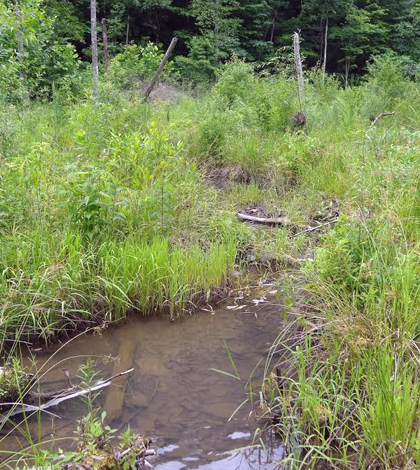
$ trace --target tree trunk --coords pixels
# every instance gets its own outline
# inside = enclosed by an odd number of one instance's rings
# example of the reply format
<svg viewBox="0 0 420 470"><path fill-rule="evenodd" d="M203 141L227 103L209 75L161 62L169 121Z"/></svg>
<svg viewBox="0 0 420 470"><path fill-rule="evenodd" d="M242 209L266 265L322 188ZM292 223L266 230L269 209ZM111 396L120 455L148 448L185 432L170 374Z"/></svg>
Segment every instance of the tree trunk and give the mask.
<svg viewBox="0 0 420 470"><path fill-rule="evenodd" d="M347 89L349 85L349 80L350 64L350 60L346 58L345 65L345 88Z"/></svg>
<svg viewBox="0 0 420 470"><path fill-rule="evenodd" d="M103 43L104 53L105 69L107 77L109 78L110 74L110 62L108 46L108 38L107 31L106 20L107 19L103 18L101 23L102 27L102 33Z"/></svg>
<svg viewBox="0 0 420 470"><path fill-rule="evenodd" d="M15 14L17 19L18 25L16 32L17 46L17 54L18 60L21 64L23 58L24 50L23 38L22 29L22 17L19 3L17 2L16 1Z"/></svg>
<svg viewBox="0 0 420 470"><path fill-rule="evenodd" d="M27 84L26 79L23 68L24 44L23 40L22 23L22 15L20 7L20 3L19 0L16 0L15 9L15 13L17 20L18 25L16 30L17 52L17 56L19 64L18 74L23 84L24 84L25 90L23 97L24 100L29 100L30 96L29 95L29 91L27 88Z"/></svg>
<svg viewBox="0 0 420 470"><path fill-rule="evenodd" d="M93 97L96 98L98 93L98 78L99 74L98 63L98 52L97 29L97 19L96 4L96 0L90 0L91 20L91 37L92 59L92 64L93 86Z"/></svg>
<svg viewBox="0 0 420 470"><path fill-rule="evenodd" d="M216 60L219 60L219 32L220 12L220 0L216 0L215 20L214 29L215 44Z"/></svg>
<svg viewBox="0 0 420 470"><path fill-rule="evenodd" d="M273 19L273 21L271 29L270 42L273 43L275 30L275 19Z"/></svg>
<svg viewBox="0 0 420 470"><path fill-rule="evenodd" d="M129 21L130 19L131 18L127 17L127 21L126 38L126 46L128 46L129 42L129 37L130 25Z"/></svg>
<svg viewBox="0 0 420 470"><path fill-rule="evenodd" d="M329 20L327 16L325 27L324 49L323 59L322 74L322 79L323 83L325 83L326 69L327 58L328 38L328 34Z"/></svg>
<svg viewBox="0 0 420 470"><path fill-rule="evenodd" d="M301 111L304 97L304 87L303 74L301 58L300 53L300 39L299 35L296 31L294 34L294 51L296 71L297 76L298 88L298 94Z"/></svg>
<svg viewBox="0 0 420 470"><path fill-rule="evenodd" d="M147 101L162 72L172 53L175 47L177 42L177 38L173 38L168 49L165 54L165 55L160 64L146 91L145 93L144 100Z"/></svg>

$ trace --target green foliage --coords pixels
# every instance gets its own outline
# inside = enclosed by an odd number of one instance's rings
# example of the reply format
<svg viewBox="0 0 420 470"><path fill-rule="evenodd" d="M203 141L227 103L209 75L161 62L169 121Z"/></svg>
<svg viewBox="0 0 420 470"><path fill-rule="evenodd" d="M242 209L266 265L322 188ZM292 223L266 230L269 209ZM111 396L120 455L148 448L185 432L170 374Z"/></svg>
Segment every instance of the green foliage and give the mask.
<svg viewBox="0 0 420 470"><path fill-rule="evenodd" d="M263 254L298 267L304 252L315 254L302 271L308 294L297 296L299 327L292 333L293 347L287 348L287 363L294 366L281 383L269 377L265 403L279 416L277 430L284 432L290 466L317 465L320 457L350 469L355 455L361 456L355 468L416 468L419 458L418 411L418 350L420 290L419 238L420 190L419 83L404 76L405 65L390 54L375 58L360 86L343 89L336 78L313 71L305 74L305 128L294 126L293 116L299 109L295 82L290 74L258 75L252 65L236 58L219 69L215 86L206 94L196 98L180 93L177 102L142 103L140 95L115 89L110 97L104 92L95 103L85 98L73 103L57 94L51 103L32 102L22 109L9 105L2 110L0 184L0 340L35 334L47 340L61 330L73 332L80 326L119 318L132 312L149 316L162 311L173 319L189 312L231 281L238 252L247 260ZM289 222L285 228L260 230L237 221L237 212L249 205L261 206L268 215L287 215ZM397 110L396 115L372 122L381 112ZM100 419L88 433L100 437ZM276 344L272 352L278 352L284 345ZM311 236L307 227L317 228ZM290 282L298 283L295 272Z"/></svg>
<svg viewBox="0 0 420 470"><path fill-rule="evenodd" d="M204 83L213 82L215 78L215 74L217 67L214 57L213 47L210 38L204 37L193 37L189 45L189 53L187 57L181 56L176 57L175 62L177 68L181 76L196 83Z"/></svg>
<svg viewBox="0 0 420 470"><path fill-rule="evenodd" d="M53 87L68 86L76 74L79 66L73 46L67 43L60 43L54 38L53 21L45 13L39 0L25 0L17 11L11 4L4 3L0 4L0 68L1 72L0 87L0 99L7 101L18 102L26 98L51 95Z"/></svg>
<svg viewBox="0 0 420 470"><path fill-rule="evenodd" d="M163 57L163 53L156 44L148 43L144 48L133 44L126 46L123 51L115 56L111 62L111 75L114 86L118 87L122 89L140 85L142 80L147 80L152 77L159 65ZM163 78L170 76L173 70L170 63L164 70Z"/></svg>
<svg viewBox="0 0 420 470"><path fill-rule="evenodd" d="M10 403L18 402L22 398L26 391L32 377L27 374L20 360L11 356L0 369L0 401Z"/></svg>

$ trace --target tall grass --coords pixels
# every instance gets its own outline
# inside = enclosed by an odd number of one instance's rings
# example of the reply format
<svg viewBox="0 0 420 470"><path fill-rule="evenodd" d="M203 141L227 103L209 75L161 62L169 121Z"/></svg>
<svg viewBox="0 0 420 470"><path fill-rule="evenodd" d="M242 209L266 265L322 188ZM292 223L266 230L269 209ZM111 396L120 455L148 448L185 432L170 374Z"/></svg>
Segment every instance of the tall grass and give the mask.
<svg viewBox="0 0 420 470"><path fill-rule="evenodd" d="M323 83L320 73L307 73L304 109L308 119L305 128L295 128L292 115L299 110L294 80L285 74L259 78L249 66L238 60L228 63L214 88L199 98L180 94L175 102L144 104L133 94L104 94L95 106L89 99L74 102L56 95L52 103L32 103L25 108L7 107L1 111L0 170L0 331L2 339L33 334L48 338L60 328L74 329L77 323L119 318L134 310L149 315L165 309L174 317L228 282L238 252L253 255L272 253L279 259L301 258L316 242L315 261L306 265L300 276L306 288L295 312L299 325L297 333L273 346L274 350L287 345L287 365L280 380L267 377L265 406L278 418L277 430L283 434L288 450L287 462L300 469L323 462L349 468L411 468L419 466L418 396L419 274L420 141L419 126L420 104L418 83L408 80L393 61L378 58L360 86L343 90L332 76ZM236 221L236 211L248 205L264 206L267 212L288 214L294 233L327 219L333 206L343 214L333 231L312 241L304 234L294 239L288 229L257 230ZM207 177L213 168L238 166L246 176L239 185L227 180L223 190L213 187ZM372 126L374 118L387 110L397 114Z"/></svg>

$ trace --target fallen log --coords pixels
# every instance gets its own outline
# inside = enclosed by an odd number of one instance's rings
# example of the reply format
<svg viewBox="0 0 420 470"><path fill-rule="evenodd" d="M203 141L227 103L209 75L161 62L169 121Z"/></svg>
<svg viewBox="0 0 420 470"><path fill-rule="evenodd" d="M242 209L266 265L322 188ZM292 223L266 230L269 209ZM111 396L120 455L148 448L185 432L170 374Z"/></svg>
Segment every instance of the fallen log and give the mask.
<svg viewBox="0 0 420 470"><path fill-rule="evenodd" d="M290 225L290 220L286 217L270 218L266 218L253 216L239 212L238 213L238 218L243 221L245 221L263 224L268 225Z"/></svg>

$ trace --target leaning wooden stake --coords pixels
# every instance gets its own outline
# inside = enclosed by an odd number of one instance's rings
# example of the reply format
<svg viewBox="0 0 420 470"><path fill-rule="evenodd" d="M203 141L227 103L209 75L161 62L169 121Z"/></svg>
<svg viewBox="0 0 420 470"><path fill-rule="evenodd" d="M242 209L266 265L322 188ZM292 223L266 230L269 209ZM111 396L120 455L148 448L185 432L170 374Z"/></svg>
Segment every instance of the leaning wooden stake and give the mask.
<svg viewBox="0 0 420 470"><path fill-rule="evenodd" d="M165 55L160 64L146 91L145 93L144 100L147 101L157 82L166 64L171 56L174 49L178 40L176 39L178 38L173 38L168 49L165 54Z"/></svg>
<svg viewBox="0 0 420 470"><path fill-rule="evenodd" d="M108 40L107 29L106 20L104 17L101 22L102 30L102 34L104 53L105 69L107 77L109 77L110 73L110 62L108 44Z"/></svg>
<svg viewBox="0 0 420 470"><path fill-rule="evenodd" d="M303 74L301 58L300 53L300 39L299 35L296 31L294 34L294 51L296 71L297 76L298 88L298 93L300 105L300 109L302 112L302 108L304 97L304 87Z"/></svg>

